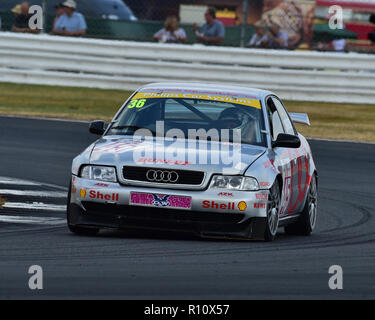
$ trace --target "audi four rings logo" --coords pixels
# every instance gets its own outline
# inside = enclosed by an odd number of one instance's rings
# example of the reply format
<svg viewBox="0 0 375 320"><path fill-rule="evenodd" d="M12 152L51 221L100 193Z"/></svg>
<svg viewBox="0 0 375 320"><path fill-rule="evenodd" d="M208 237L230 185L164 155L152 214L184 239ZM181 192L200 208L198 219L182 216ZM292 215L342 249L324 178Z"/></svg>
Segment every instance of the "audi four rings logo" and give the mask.
<svg viewBox="0 0 375 320"><path fill-rule="evenodd" d="M146 174L146 176L149 181L169 183L174 183L178 181L179 175L174 171L151 170L148 170Z"/></svg>

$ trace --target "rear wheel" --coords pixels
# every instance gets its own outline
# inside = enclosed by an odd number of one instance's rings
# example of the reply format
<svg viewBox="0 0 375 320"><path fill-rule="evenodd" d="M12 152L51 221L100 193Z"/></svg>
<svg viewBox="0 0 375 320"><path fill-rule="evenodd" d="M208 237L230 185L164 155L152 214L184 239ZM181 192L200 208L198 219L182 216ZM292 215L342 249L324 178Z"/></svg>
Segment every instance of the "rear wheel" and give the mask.
<svg viewBox="0 0 375 320"><path fill-rule="evenodd" d="M71 186L70 184L69 188L67 200L67 221L68 229L73 233L78 235L87 236L93 236L97 234L98 234L99 230L98 228L90 228L72 225L71 222L70 201L71 203Z"/></svg>
<svg viewBox="0 0 375 320"><path fill-rule="evenodd" d="M310 235L314 229L316 225L317 215L317 182L315 174L314 174L311 180L309 190L304 208L300 215L300 216L296 222L289 225L285 226L285 232L290 235Z"/></svg>
<svg viewBox="0 0 375 320"><path fill-rule="evenodd" d="M281 198L279 182L275 180L275 182L271 188L267 205L267 220L264 237L265 241L273 241L277 233L279 222L279 215Z"/></svg>

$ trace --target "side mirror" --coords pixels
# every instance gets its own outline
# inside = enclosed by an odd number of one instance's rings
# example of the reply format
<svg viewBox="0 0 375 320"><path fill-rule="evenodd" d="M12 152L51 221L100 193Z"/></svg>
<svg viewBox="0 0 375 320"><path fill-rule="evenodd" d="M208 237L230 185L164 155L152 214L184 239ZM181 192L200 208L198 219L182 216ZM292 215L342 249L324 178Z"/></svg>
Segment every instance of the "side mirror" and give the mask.
<svg viewBox="0 0 375 320"><path fill-rule="evenodd" d="M292 148L299 148L301 144L301 142L298 136L287 134L280 133L277 137L276 141L273 142L272 145L273 148L279 147Z"/></svg>
<svg viewBox="0 0 375 320"><path fill-rule="evenodd" d="M98 120L90 123L89 130L90 133L98 135L103 135L105 131L105 122L102 120Z"/></svg>

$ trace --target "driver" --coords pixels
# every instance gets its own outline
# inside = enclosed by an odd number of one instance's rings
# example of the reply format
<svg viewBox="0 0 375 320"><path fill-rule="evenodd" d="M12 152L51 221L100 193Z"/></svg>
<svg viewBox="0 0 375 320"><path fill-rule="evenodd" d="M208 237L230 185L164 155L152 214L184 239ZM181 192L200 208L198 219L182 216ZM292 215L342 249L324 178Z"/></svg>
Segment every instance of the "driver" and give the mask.
<svg viewBox="0 0 375 320"><path fill-rule="evenodd" d="M255 126L256 120L249 114L237 108L233 107L234 108L228 108L221 112L220 117L219 115L218 121L220 121L220 127L223 129L241 129L241 140L248 141L246 142L251 142L256 140L255 130Z"/></svg>

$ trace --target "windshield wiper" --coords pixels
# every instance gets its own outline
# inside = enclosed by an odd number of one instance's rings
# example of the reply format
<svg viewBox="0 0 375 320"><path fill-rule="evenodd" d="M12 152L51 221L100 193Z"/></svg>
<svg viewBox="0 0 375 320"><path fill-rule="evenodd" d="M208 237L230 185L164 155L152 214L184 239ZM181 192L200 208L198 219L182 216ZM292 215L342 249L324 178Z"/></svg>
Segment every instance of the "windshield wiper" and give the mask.
<svg viewBox="0 0 375 320"><path fill-rule="evenodd" d="M111 130L114 129L118 130L129 129L133 131L136 131L140 129L146 129L150 131L155 137L157 133L152 130L148 128L138 126L130 125L123 125L121 126L115 126L111 127Z"/></svg>

